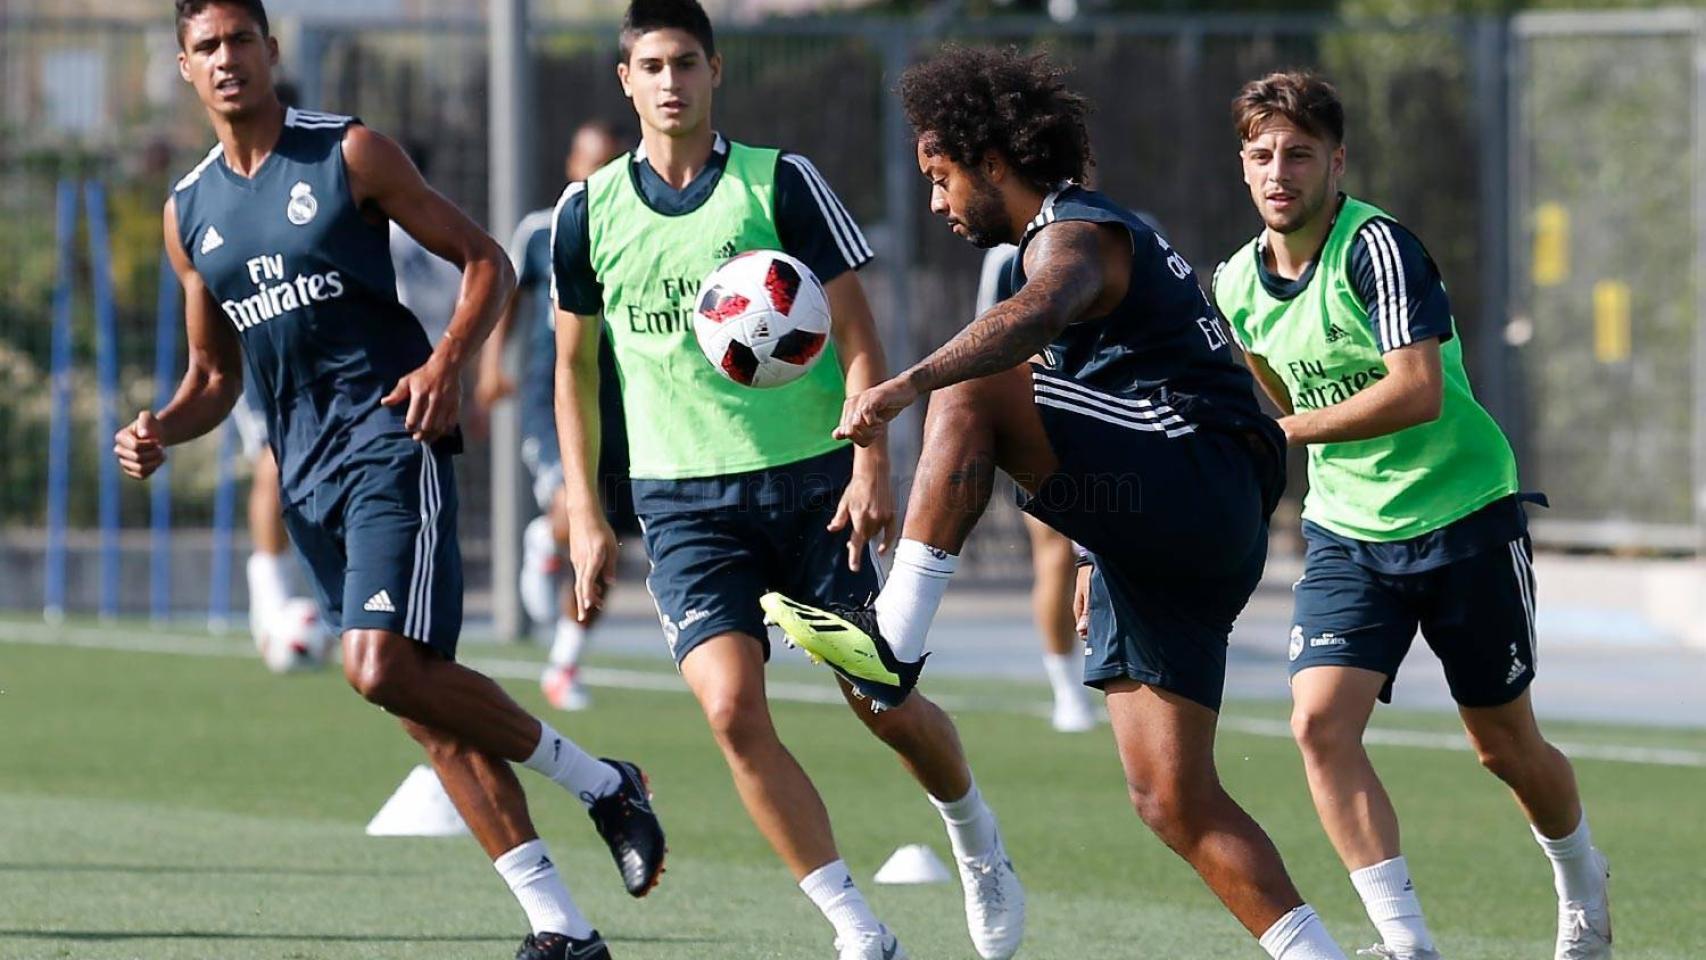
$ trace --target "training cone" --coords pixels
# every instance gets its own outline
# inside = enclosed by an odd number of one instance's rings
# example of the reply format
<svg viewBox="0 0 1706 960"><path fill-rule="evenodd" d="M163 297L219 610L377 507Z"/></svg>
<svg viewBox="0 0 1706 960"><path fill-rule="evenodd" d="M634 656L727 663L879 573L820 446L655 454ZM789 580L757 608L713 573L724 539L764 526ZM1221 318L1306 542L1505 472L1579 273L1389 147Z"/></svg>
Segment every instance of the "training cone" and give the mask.
<svg viewBox="0 0 1706 960"><path fill-rule="evenodd" d="M951 878L946 866L930 847L920 844L910 844L897 849L875 875L874 879L877 884L894 885L929 884L949 882Z"/></svg>
<svg viewBox="0 0 1706 960"><path fill-rule="evenodd" d="M366 826L366 834L372 836L444 837L466 835L469 831L434 772L428 765L417 765Z"/></svg>

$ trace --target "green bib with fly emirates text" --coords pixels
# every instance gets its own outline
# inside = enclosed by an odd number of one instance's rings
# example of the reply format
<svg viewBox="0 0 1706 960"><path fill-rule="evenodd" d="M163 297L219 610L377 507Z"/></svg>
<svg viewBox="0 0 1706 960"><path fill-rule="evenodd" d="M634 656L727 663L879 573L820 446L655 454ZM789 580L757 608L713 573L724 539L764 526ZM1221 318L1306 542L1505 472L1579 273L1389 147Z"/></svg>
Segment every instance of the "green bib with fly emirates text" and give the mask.
<svg viewBox="0 0 1706 960"><path fill-rule="evenodd" d="M1317 444L1308 446L1308 491L1302 516L1342 536L1375 543L1403 540L1434 531L1518 490L1513 450L1495 421L1475 400L1463 365L1461 344L1454 334L1439 347L1444 377L1442 409L1437 420L1364 441ZM1306 288L1289 300L1277 299L1264 287L1257 268L1258 242L1249 242L1218 270L1214 283L1216 301L1245 350L1261 357L1285 384L1297 412L1338 404L1385 376L1387 371L1367 310L1352 285L1348 266L1358 230L1372 218L1390 217L1377 208L1348 197L1321 251L1318 265Z"/></svg>
<svg viewBox="0 0 1706 960"><path fill-rule="evenodd" d="M834 449L846 443L832 438L844 401L844 382L833 344L828 344L810 373L787 385L763 390L741 386L723 377L702 354L693 331L693 314L702 280L723 261L750 250L781 250L773 213L774 183L779 152L730 143L726 166L708 199L694 211L670 217L646 205L633 181L630 155L623 155L587 179L590 264L603 289L604 315L620 375L633 478L666 480L722 476L787 465Z"/></svg>

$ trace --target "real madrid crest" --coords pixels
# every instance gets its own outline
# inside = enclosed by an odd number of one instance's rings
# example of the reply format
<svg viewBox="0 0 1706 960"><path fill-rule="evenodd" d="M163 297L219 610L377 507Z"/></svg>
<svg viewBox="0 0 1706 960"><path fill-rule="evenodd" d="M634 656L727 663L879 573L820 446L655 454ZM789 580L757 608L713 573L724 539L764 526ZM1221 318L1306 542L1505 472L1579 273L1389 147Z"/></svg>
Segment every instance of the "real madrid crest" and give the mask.
<svg viewBox="0 0 1706 960"><path fill-rule="evenodd" d="M291 188L289 201L287 205L287 219L293 224L299 226L305 225L312 221L318 211L318 204L311 187L306 181L299 181Z"/></svg>
<svg viewBox="0 0 1706 960"><path fill-rule="evenodd" d="M1294 625L1290 631L1288 658L1293 661L1298 659L1304 649L1304 631L1301 625Z"/></svg>

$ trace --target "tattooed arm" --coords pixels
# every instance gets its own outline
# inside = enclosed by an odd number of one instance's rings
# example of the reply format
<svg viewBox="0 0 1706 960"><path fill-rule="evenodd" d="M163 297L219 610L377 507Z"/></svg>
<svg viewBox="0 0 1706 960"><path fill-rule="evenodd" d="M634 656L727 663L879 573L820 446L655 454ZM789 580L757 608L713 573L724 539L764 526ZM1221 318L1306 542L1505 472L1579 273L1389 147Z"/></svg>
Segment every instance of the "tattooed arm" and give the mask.
<svg viewBox="0 0 1706 960"><path fill-rule="evenodd" d="M836 436L864 445L880 436L886 423L926 393L957 383L1013 369L1035 355L1072 322L1108 311L1124 297L1129 279L1130 235L1122 226L1065 220L1045 228L1032 239L1024 253L1025 285L1012 297L986 311L951 340L901 375L847 400Z"/></svg>
<svg viewBox="0 0 1706 960"><path fill-rule="evenodd" d="M960 382L1011 369L1035 355L1072 322L1084 318L1102 297L1105 271L1102 250L1103 227L1087 221L1070 221L1051 226L1036 235L1026 250L1024 261L1026 284L1012 297L990 308L949 341L902 375L920 395Z"/></svg>

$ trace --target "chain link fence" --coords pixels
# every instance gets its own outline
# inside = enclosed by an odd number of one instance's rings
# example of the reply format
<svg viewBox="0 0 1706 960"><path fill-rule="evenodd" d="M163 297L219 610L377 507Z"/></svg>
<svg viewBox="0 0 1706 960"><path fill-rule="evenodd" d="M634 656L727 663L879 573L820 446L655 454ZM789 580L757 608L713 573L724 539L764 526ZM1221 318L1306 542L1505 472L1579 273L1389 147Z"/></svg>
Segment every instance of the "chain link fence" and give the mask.
<svg viewBox="0 0 1706 960"><path fill-rule="evenodd" d="M1271 69L1309 65L1337 81L1349 110L1349 190L1384 206L1422 236L1446 276L1480 395L1514 434L1528 479L1553 496L1553 540L1574 545L1692 545L1700 527L1695 514L1699 166L1696 20L1629 15L1614 22L1543 17L1423 20L1397 25L1312 17L1115 17L1064 25L1017 19L933 24L882 20L786 21L723 30L725 80L717 101L718 126L731 137L808 153L861 222L880 257L864 277L896 367L948 338L971 317L980 256L931 217L892 89L900 70L945 39L1046 48L1075 67L1075 83L1092 97L1097 186L1153 215L1202 276L1260 227L1239 175L1228 102L1243 81ZM155 397L161 203L172 178L204 154L210 138L193 98L176 76L171 25L87 19L7 21L0 43L0 202L6 270L0 282L0 368L10 389L0 400L0 607L39 606L51 405L56 183L100 178L111 196L121 419ZM399 25L297 22L281 26L284 68L307 107L355 114L427 155L431 181L479 220L488 209L487 43L480 21L444 20ZM577 123L601 118L632 134L635 120L616 83L613 26L545 21L531 30L531 202L548 206L561 188L562 157ZM87 244L79 230L74 267L70 508L74 604L96 521L98 434ZM217 435L173 452L172 515L184 575L173 606L197 610L215 511L223 442ZM966 580L1009 584L1029 578L1025 537L1009 500L1000 498L968 550ZM478 433L460 469L469 586L489 583L491 451ZM140 484L122 487L123 610L141 609L149 499ZM916 454L916 420L898 433L897 469L907 473ZM479 616L487 598L473 589L469 612ZM1563 270L1547 256L1563 244Z"/></svg>
<svg viewBox="0 0 1706 960"><path fill-rule="evenodd" d="M1694 14L1525 16L1514 23L1515 118L1512 312L1507 331L1523 393L1524 461L1528 482L1551 493L1554 505L1536 531L1553 542L1592 547L1694 550L1700 543L1702 394L1700 322L1702 21Z"/></svg>

